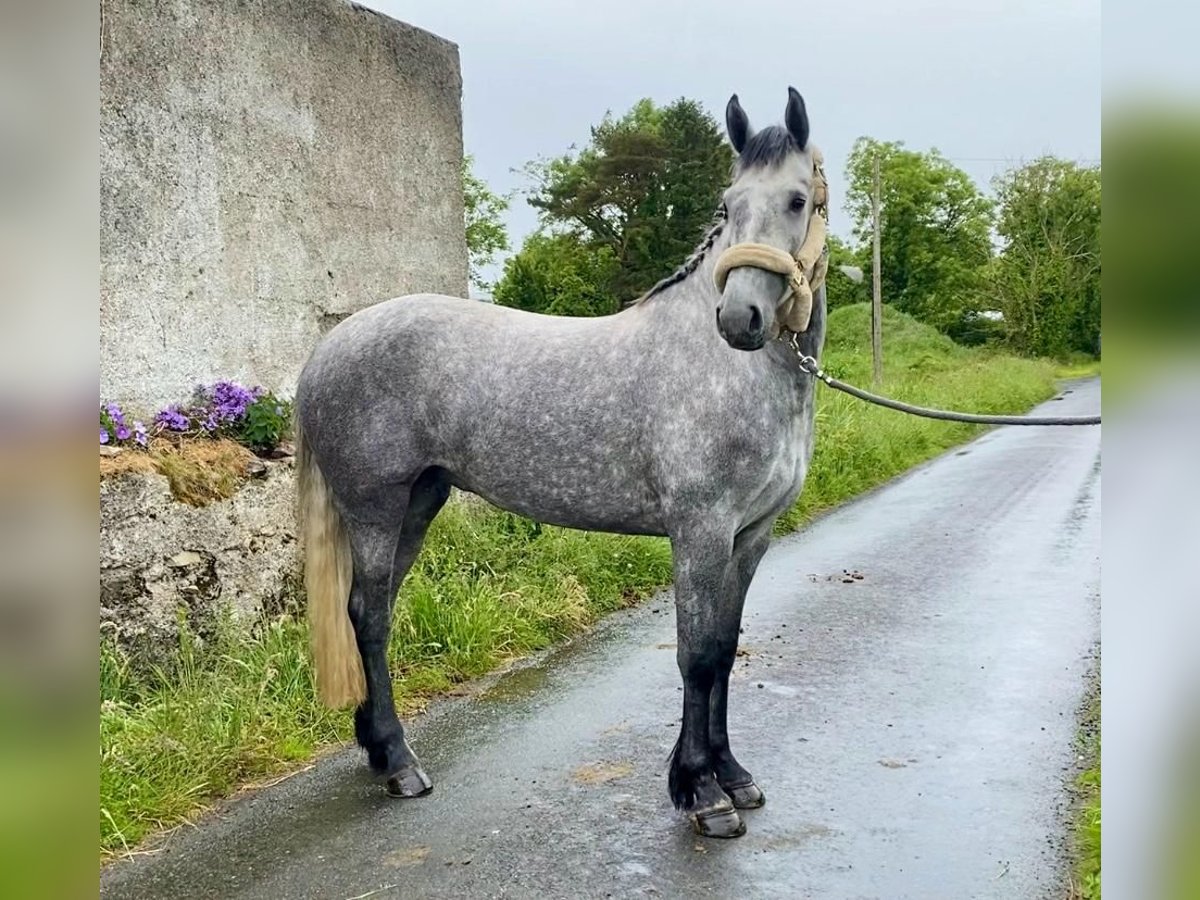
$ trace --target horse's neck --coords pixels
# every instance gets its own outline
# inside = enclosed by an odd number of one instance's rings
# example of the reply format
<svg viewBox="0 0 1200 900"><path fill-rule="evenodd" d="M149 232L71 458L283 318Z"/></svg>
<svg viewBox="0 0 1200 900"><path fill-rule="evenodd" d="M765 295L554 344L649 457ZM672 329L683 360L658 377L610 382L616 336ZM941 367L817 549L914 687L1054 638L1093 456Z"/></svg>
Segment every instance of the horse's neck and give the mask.
<svg viewBox="0 0 1200 900"><path fill-rule="evenodd" d="M681 280L667 287L643 305L655 328L667 329L680 339L701 346L710 345L715 334L716 310L719 299L713 281L714 254L710 253L694 270Z"/></svg>

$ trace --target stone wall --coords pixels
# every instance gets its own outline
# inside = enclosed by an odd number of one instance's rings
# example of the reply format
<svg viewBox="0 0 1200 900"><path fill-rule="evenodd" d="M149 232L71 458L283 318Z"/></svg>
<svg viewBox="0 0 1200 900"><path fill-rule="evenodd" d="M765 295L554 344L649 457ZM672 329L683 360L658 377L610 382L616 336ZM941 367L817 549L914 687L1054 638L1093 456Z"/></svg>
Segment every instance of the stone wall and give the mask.
<svg viewBox="0 0 1200 900"><path fill-rule="evenodd" d="M185 398L197 382L229 378L291 394L301 365L321 332L352 311L394 296L426 290L466 296L467 270L461 185L461 77L455 44L340 0L104 0L101 72L101 395L140 411Z"/></svg>
<svg viewBox="0 0 1200 900"><path fill-rule="evenodd" d="M213 632L220 617L228 613L243 623L280 613L295 601L302 566L294 516L295 478L292 460L261 460L256 472L231 498L196 508L173 499L166 477L156 473L131 473L100 480L100 633L115 638L141 661L170 660L177 645L179 613L185 615L192 630L203 638Z"/></svg>

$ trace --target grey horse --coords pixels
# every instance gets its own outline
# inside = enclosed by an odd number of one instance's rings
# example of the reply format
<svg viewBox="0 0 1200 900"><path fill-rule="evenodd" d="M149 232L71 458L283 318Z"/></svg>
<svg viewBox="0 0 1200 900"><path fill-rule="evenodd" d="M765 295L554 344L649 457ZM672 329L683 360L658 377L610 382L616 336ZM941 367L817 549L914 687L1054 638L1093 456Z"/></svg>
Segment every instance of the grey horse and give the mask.
<svg viewBox="0 0 1200 900"><path fill-rule="evenodd" d="M395 597L452 485L539 522L588 530L670 537L673 555L679 667L684 685L682 727L670 762L669 795L702 835L733 838L746 830L737 809L760 806L764 795L731 750L727 729L728 692L745 597L777 517L798 498L813 450L814 380L801 372L793 349L781 339L776 305L786 282L782 275L745 264L730 271L721 292L714 285L715 258L730 245L752 243L796 254L813 220L814 158L804 100L790 88L784 124L753 132L735 94L726 106L726 127L738 160L715 223L689 260L638 300L614 315L596 318L553 317L447 296L413 295L376 304L345 319L324 337L303 368L295 399L308 600L318 687L330 707L355 705L356 737L393 796L416 797L432 788L396 716L386 653ZM820 287L798 349L817 358L825 336L825 295Z"/></svg>

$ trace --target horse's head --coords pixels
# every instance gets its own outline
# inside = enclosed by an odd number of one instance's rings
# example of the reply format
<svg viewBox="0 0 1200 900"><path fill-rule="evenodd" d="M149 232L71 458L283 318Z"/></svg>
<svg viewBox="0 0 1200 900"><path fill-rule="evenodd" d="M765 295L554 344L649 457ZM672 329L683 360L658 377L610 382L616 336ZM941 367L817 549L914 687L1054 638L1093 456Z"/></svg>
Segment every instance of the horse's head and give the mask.
<svg viewBox="0 0 1200 900"><path fill-rule="evenodd" d="M817 206L824 203L824 182L818 170L818 153L809 143L809 123L803 99L796 90L790 87L784 127L771 126L754 133L736 95L732 96L725 112L729 138L738 156L735 163L733 181L724 196L725 234L743 257L728 267L718 264L718 285L722 288L717 310L717 326L722 337L735 349L757 350L781 330L780 302L790 294L788 274L780 273L789 258L796 258L804 244Z"/></svg>

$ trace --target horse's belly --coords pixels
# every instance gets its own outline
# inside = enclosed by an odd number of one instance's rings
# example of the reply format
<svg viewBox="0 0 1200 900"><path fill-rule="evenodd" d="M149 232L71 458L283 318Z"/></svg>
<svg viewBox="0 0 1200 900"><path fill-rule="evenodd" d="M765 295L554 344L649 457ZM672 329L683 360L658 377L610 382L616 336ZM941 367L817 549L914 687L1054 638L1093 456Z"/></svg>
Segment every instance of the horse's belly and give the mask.
<svg viewBox="0 0 1200 900"><path fill-rule="evenodd" d="M648 490L634 481L623 481L609 473L571 473L553 469L523 473L505 471L505 467L489 466L470 466L461 471L451 470L452 481L459 488L476 494L498 507L543 523L585 530L632 534L662 535L666 533L659 505Z"/></svg>

